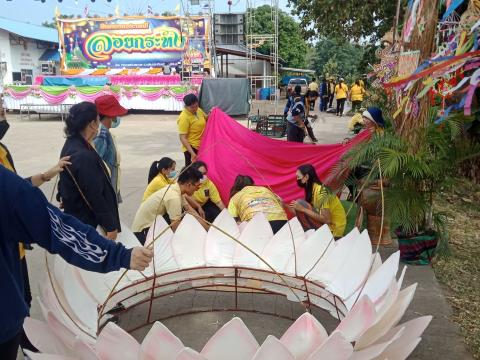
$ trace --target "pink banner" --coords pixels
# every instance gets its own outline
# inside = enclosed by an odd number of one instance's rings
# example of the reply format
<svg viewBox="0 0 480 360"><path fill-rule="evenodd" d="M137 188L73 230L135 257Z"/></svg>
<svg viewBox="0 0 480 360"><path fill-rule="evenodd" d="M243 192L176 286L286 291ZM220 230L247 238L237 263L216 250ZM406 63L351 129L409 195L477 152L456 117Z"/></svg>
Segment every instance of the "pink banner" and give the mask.
<svg viewBox="0 0 480 360"><path fill-rule="evenodd" d="M236 176L240 174L251 176L257 185L269 185L285 202L304 197L304 191L296 185L296 170L300 165L310 163L315 167L320 178L324 181L332 168L351 147L369 138L371 134L367 131L363 131L347 144L312 145L284 141L269 138L250 130L231 118L216 107L210 114L200 149L199 158L207 163L209 169L208 176L217 186L224 201L228 202L230 189Z"/></svg>

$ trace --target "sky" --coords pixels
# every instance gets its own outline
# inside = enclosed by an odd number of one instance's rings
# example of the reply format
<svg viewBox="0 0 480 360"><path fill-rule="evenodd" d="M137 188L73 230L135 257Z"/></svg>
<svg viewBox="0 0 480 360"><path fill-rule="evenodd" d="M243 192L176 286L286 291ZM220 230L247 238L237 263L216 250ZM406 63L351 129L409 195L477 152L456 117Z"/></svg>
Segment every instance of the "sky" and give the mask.
<svg viewBox="0 0 480 360"><path fill-rule="evenodd" d="M105 16L115 13L115 7L119 6L121 14L126 13L136 13L140 12L147 13L147 8L149 4L152 8L154 13L161 13L165 11L169 11L174 12L175 8L181 3L181 0L112 0L110 3L105 0L97 0L93 3L89 0L64 0L60 3L56 0L47 0L43 3L39 0L0 0L0 16L2 17L35 24L40 24L45 21L51 21L54 16L56 6L62 15L79 14L83 15L85 7L88 6L90 16L94 15ZM231 12L245 12L247 0L232 0L233 4L231 8ZM228 12L227 0L213 1L215 8L215 12ZM272 0L250 0L255 7L266 4L270 4ZM285 11L290 12L287 6L287 0L279 0L279 7ZM201 8L195 5L190 13L194 14ZM188 0L182 0L185 7Z"/></svg>

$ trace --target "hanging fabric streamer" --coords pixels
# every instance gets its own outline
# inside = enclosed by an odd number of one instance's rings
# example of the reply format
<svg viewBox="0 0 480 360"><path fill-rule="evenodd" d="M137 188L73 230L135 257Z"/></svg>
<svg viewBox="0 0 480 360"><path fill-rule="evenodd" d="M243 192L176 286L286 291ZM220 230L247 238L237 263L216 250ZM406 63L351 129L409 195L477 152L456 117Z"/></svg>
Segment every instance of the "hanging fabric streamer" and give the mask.
<svg viewBox="0 0 480 360"><path fill-rule="evenodd" d="M460 5L465 1L463 0L453 0L450 5L450 6L447 7L447 9L442 18L442 21L445 21Z"/></svg>
<svg viewBox="0 0 480 360"><path fill-rule="evenodd" d="M466 96L466 100L464 110L464 115L466 116L470 116L471 114L471 107L474 93L477 87L480 82L480 69L477 69L473 74L470 79L470 84L469 89Z"/></svg>

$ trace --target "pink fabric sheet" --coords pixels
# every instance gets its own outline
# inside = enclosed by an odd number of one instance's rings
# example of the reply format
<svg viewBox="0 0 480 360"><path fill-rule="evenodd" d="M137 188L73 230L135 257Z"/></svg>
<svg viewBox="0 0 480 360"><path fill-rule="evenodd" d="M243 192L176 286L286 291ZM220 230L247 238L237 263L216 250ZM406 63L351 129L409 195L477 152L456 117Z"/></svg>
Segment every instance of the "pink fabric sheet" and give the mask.
<svg viewBox="0 0 480 360"><path fill-rule="evenodd" d="M310 163L315 167L321 180L324 181L332 168L351 147L369 138L371 134L367 131L363 131L347 144L333 144L319 145L303 144L273 139L266 137L248 129L224 113L220 109L214 108L209 117L202 141L199 153L199 158L208 164L208 177L217 185L224 203L228 203L230 190L237 175L248 175L252 177L257 185L267 185L286 202L304 197L304 190L298 187L296 183L296 170L300 165Z"/></svg>

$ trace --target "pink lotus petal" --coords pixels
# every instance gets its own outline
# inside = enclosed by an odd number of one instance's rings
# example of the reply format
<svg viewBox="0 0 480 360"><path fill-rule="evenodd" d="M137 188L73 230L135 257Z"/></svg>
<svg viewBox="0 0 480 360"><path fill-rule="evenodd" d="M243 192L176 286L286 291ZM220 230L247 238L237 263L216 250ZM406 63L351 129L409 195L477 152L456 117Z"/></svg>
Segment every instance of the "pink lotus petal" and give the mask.
<svg viewBox="0 0 480 360"><path fill-rule="evenodd" d="M23 327L30 341L40 352L45 353L55 354L62 355L67 355L71 353L71 352L64 344L55 334L45 322L34 319L27 317L24 322Z"/></svg>
<svg viewBox="0 0 480 360"><path fill-rule="evenodd" d="M361 334L365 332L374 322L376 317L376 313L375 308L373 304L367 296L362 296L338 326L336 330L340 331L347 341L352 342L357 340Z"/></svg>
<svg viewBox="0 0 480 360"><path fill-rule="evenodd" d="M141 351L140 344L129 334L112 322L109 322L102 330L98 338L96 345L96 351L98 356L103 360L116 360L120 359L131 360L136 360L139 358Z"/></svg>
<svg viewBox="0 0 480 360"><path fill-rule="evenodd" d="M212 338L207 343L202 350L201 354L210 360L223 360L227 359L232 360L250 360L258 350L259 346L256 340L240 318L233 318L214 334Z"/></svg>
<svg viewBox="0 0 480 360"><path fill-rule="evenodd" d="M327 339L328 337L327 333L323 327L310 313L306 312L299 317L287 330L281 338L280 342L287 347L297 360L301 360L305 359Z"/></svg>
<svg viewBox="0 0 480 360"><path fill-rule="evenodd" d="M310 360L344 360L349 359L353 352L353 348L351 344L342 336L340 332L336 331L331 334L329 338L325 340L321 346L310 355L307 359Z"/></svg>
<svg viewBox="0 0 480 360"><path fill-rule="evenodd" d="M383 358L387 358L390 360L399 360L406 359L415 348L417 346L421 336L432 319L432 316L425 316L408 321L398 326L389 331L386 335L378 340L379 343L383 341L400 328L405 328L405 330L400 338L387 347L387 349L381 354Z"/></svg>
<svg viewBox="0 0 480 360"><path fill-rule="evenodd" d="M383 316L397 299L398 298L399 290L397 282L395 278L391 278L390 285L387 291L383 297L377 303L375 307L377 311L377 319L379 319L383 317Z"/></svg>
<svg viewBox="0 0 480 360"><path fill-rule="evenodd" d="M259 349L255 355L252 360L267 360L271 359L280 360L295 360L295 358L292 354L278 339L271 335L269 335Z"/></svg>
<svg viewBox="0 0 480 360"><path fill-rule="evenodd" d="M75 360L75 358L69 357L62 355L47 354L37 353L27 350L25 350L25 352L31 360Z"/></svg>
<svg viewBox="0 0 480 360"><path fill-rule="evenodd" d="M355 344L355 351L360 350L374 343L389 331L393 327L398 323L408 307L414 295L417 284L416 283L401 291L396 302L392 304L390 308L387 310L382 318L378 319L376 323L365 332Z"/></svg>
<svg viewBox="0 0 480 360"><path fill-rule="evenodd" d="M49 326L52 331L68 348L73 349L74 344L76 336L76 333L73 332L67 327L50 311L48 311L47 316L47 322Z"/></svg>
<svg viewBox="0 0 480 360"><path fill-rule="evenodd" d="M79 360L97 360L99 359L97 355L96 354L95 350L91 345L79 338L78 337L75 341L73 349L74 349L74 353L75 353Z"/></svg>
<svg viewBox="0 0 480 360"><path fill-rule="evenodd" d="M179 352L173 359L178 360L207 360L207 358L206 358L194 350L190 348L185 348Z"/></svg>
<svg viewBox="0 0 480 360"><path fill-rule="evenodd" d="M158 360L159 359L174 359L177 354L184 348L183 344L169 329L159 322L155 322L142 342L141 347L144 355L144 359Z"/></svg>

